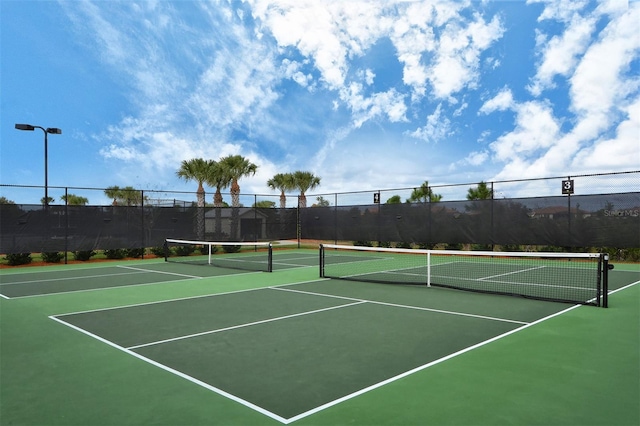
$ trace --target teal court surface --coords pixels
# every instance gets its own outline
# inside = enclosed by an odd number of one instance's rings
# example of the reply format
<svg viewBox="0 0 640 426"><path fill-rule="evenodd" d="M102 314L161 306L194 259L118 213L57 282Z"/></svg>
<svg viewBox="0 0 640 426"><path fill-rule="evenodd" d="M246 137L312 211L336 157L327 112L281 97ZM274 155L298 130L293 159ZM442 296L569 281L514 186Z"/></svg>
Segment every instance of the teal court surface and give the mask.
<svg viewBox="0 0 640 426"><path fill-rule="evenodd" d="M637 424L639 420L639 346L640 266L619 264L609 274L609 309L436 287L320 278L318 250L273 251L273 273L152 260L0 270L1 344L0 418L3 424L267 424ZM370 260L365 256L337 259L343 269Z"/></svg>

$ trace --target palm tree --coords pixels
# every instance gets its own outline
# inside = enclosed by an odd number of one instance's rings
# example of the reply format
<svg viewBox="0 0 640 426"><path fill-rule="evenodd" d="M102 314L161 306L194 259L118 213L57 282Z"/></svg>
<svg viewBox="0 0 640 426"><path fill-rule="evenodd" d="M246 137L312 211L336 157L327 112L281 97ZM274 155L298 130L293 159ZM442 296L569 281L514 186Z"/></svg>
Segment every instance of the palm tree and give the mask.
<svg viewBox="0 0 640 426"><path fill-rule="evenodd" d="M493 189L489 189L487 185L488 184L483 181L477 184L477 188L471 188L468 190L467 199L471 201L476 200L493 199Z"/></svg>
<svg viewBox="0 0 640 426"><path fill-rule="evenodd" d="M84 206L88 203L88 199L85 197L79 196L72 194L67 194L69 195L65 195L61 196L61 201L63 201L68 205L75 205Z"/></svg>
<svg viewBox="0 0 640 426"><path fill-rule="evenodd" d="M238 225L240 201L239 202L240 192L240 187L237 181L244 176L255 175L258 166L252 163L247 159L240 155L230 155L220 159L219 163L223 169L225 174L231 179L231 185L230 189L232 200L232 211L230 235L232 240L236 240L238 236Z"/></svg>
<svg viewBox="0 0 640 426"><path fill-rule="evenodd" d="M280 208L285 210L286 206L286 197L285 192L295 189L293 178L292 174L288 173L284 174L282 173L278 173L268 180L267 186L272 189L281 191L280 200Z"/></svg>
<svg viewBox="0 0 640 426"><path fill-rule="evenodd" d="M220 159L219 163L223 166L231 179L231 186L230 190L232 198L232 207L239 207L240 185L239 187L238 180L244 176L255 175L258 166L252 163L247 159L240 155L231 155Z"/></svg>
<svg viewBox="0 0 640 426"><path fill-rule="evenodd" d="M209 175L209 171L212 166L212 161L205 160L202 158L195 158L190 160L183 160L180 169L175 173L179 178L187 181L194 180L198 182L197 197L197 229L196 231L199 239L204 238L204 218L205 196L205 191L203 185Z"/></svg>
<svg viewBox="0 0 640 426"><path fill-rule="evenodd" d="M221 190L228 187L231 183L231 177L222 163L211 160L209 167L206 182L208 185L216 188L213 199L213 203L215 210L215 231L214 238L219 239L222 235L222 230L221 209L224 205Z"/></svg>
<svg viewBox="0 0 640 426"><path fill-rule="evenodd" d="M142 204L143 200L147 198L143 196L142 191L136 189L130 186L128 186L121 189L120 196L122 201L128 206L136 206Z"/></svg>
<svg viewBox="0 0 640 426"><path fill-rule="evenodd" d="M112 205L114 205L114 206L118 204L118 199L122 198L121 197L121 189L117 185L115 186L111 186L104 190L105 195L111 199L113 199Z"/></svg>
<svg viewBox="0 0 640 426"><path fill-rule="evenodd" d="M297 171L292 174L293 180L293 186L300 191L299 202L299 208L306 208L306 199L305 192L311 189L313 189L320 185L321 178L314 176L311 172Z"/></svg>

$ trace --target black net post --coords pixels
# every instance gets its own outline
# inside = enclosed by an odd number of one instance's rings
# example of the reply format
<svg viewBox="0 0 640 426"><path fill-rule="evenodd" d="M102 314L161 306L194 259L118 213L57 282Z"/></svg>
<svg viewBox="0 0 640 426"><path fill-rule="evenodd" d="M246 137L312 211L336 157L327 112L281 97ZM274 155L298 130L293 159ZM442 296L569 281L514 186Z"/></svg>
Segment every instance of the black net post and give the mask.
<svg viewBox="0 0 640 426"><path fill-rule="evenodd" d="M273 244L269 243L268 248L268 253L267 272L272 272L273 270L273 260L272 245ZM257 251L257 246L256 249Z"/></svg>
<svg viewBox="0 0 640 426"><path fill-rule="evenodd" d="M609 261L609 254L603 254L602 269L602 307L607 308L608 306L608 273L609 269L613 269L613 265L609 265L608 261Z"/></svg>
<svg viewBox="0 0 640 426"><path fill-rule="evenodd" d="M324 245L320 243L319 248L319 274L320 278L324 278Z"/></svg>
<svg viewBox="0 0 640 426"><path fill-rule="evenodd" d="M168 262L168 258L170 254L168 243L165 239L163 246L165 262Z"/></svg>

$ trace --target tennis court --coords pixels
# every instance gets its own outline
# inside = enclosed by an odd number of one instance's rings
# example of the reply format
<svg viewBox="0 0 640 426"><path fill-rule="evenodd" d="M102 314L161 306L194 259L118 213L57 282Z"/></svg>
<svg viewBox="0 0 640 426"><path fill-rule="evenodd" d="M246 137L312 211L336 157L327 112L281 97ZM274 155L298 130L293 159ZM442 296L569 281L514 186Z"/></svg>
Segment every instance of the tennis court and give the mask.
<svg viewBox="0 0 640 426"><path fill-rule="evenodd" d="M107 266L42 268L1 274L0 287L3 303L3 370L18 359L21 349L11 344L21 342L23 349L35 346L27 329L21 338L6 327L5 319L16 321L30 314L28 323L39 324L58 340L49 347L62 351L69 376L63 380L78 383L100 381L100 394L132 391L121 389L102 389L138 375L141 361L150 368L143 374L153 376L149 383L170 383L151 392L163 401L188 395L207 406L225 407L212 418L193 418L191 412L183 412L180 423L207 424L256 424L301 422L371 424L371 418L354 407L374 413L379 407L362 408L373 394L393 392L442 365L454 365L461 356L503 350L559 318L580 315L615 318L625 303L637 306L640 271L636 266L609 271L609 291L630 295L632 300L614 299L609 309L502 295L456 290L449 286L389 285L388 271L399 272L405 278L427 273L395 264L390 255L353 254L329 257L325 269L347 275L342 279L320 278L318 250L284 250L272 252L272 274L215 266L155 261L111 263ZM474 274L473 285L478 282L505 285L505 281L538 285L541 278L522 274L544 268L527 265L521 270L494 261L499 271L490 275L466 265L432 275L454 277L465 282L464 270ZM10 391L9 405L3 404L5 417L18 422L35 416L18 409L19 392L26 384L18 384L12 373L3 387L3 402ZM415 385L405 397L419 413L426 401L442 400L427 387ZM625 344L637 349L617 358L621 363L637 361L638 324L627 324ZM424 412L411 415L410 411L375 423L388 424L426 418ZM76 414L50 423L68 424L89 420L83 407ZM108 367L87 370L85 376L69 366L74 363L104 364ZM638 397L638 377L624 387L625 398ZM122 422L123 418L109 412L104 419L93 419L92 424ZM378 280L366 274L381 273L378 260L394 266L383 269L384 279ZM637 419L637 401L635 415L629 408L618 417L625 421ZM568 276L579 276L584 264L573 263ZM442 384L442 368L427 382ZM61 373L43 372L44 382ZM450 400L449 407L460 407L461 401ZM122 423L142 423L135 416ZM583 361L571 359L570 364L577 368ZM575 413L566 419L584 419ZM59 354L50 354L49 361L58 359ZM171 416L159 423L172 423ZM515 423L528 423L522 416ZM26 359L36 355L29 349ZM45 400L58 400L50 394Z"/></svg>

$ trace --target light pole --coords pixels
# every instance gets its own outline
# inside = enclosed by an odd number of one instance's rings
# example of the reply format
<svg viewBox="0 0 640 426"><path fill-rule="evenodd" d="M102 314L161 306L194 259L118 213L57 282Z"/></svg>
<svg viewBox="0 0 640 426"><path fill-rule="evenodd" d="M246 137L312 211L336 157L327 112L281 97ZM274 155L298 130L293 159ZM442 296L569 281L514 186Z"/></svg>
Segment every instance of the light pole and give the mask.
<svg viewBox="0 0 640 426"><path fill-rule="evenodd" d="M48 134L61 134L62 130L58 128L46 128L39 126L35 126L27 124L15 124L15 129L27 131L32 131L37 128L42 130L44 133L44 163L45 185L45 194L44 203L45 207L48 206L49 201L48 198L48 138Z"/></svg>

